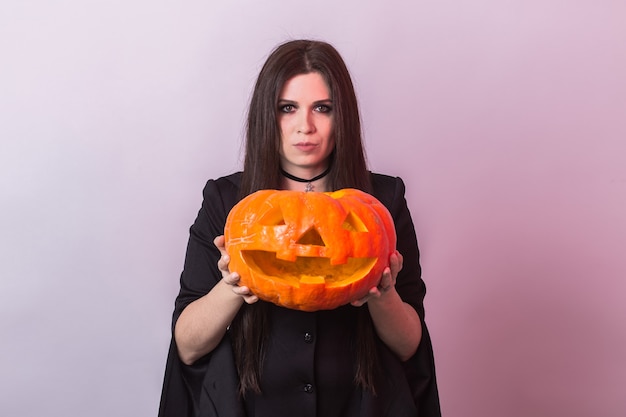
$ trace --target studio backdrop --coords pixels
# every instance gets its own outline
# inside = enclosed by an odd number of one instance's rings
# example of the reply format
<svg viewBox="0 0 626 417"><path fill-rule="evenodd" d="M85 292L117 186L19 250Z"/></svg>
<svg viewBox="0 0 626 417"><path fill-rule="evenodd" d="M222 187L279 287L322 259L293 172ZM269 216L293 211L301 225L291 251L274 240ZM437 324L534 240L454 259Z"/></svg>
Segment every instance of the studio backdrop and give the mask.
<svg viewBox="0 0 626 417"><path fill-rule="evenodd" d="M155 416L158 407L173 309L189 228L199 210L203 183L241 168L241 147L246 109L256 75L272 47L288 39L307 37L329 41L342 53L353 76L360 104L370 169L403 178L422 253L423 277L427 285L426 318L433 340L443 415L447 417L621 417L626 415L626 89L626 2L614 0L558 0L320 1L307 3L282 1L7 0L0 7L0 416Z"/></svg>

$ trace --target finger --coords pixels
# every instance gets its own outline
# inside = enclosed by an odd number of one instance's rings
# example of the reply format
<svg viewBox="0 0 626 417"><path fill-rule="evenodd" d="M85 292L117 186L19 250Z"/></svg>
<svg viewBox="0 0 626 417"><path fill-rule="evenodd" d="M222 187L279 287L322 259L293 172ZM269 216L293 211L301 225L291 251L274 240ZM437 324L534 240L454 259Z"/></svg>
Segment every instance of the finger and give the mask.
<svg viewBox="0 0 626 417"><path fill-rule="evenodd" d="M232 291L236 294L243 297L250 296L252 296L253 295L247 286L233 286Z"/></svg>
<svg viewBox="0 0 626 417"><path fill-rule="evenodd" d="M218 269L222 271L223 272L229 272L229 270L228 265L229 267L230 257L226 254L224 254L218 261Z"/></svg>
<svg viewBox="0 0 626 417"><path fill-rule="evenodd" d="M257 302L260 299L255 295L251 295L249 296L245 296L243 297L245 302L248 304L252 304Z"/></svg>
<svg viewBox="0 0 626 417"><path fill-rule="evenodd" d="M368 301L369 297L369 291L368 294L363 297L360 298L351 302L351 305L358 307L362 306L363 305Z"/></svg>
<svg viewBox="0 0 626 417"><path fill-rule="evenodd" d="M403 267L403 258L401 254L397 251L390 256L390 263L389 267L391 272L391 275L395 278Z"/></svg>
<svg viewBox="0 0 626 417"><path fill-rule="evenodd" d="M381 279L377 288L380 292L384 292L386 291L394 285L394 279L392 273L391 267L387 267L383 272Z"/></svg>
<svg viewBox="0 0 626 417"><path fill-rule="evenodd" d="M351 305L356 307L360 307L366 303L367 299L365 298L357 300L351 302Z"/></svg>
<svg viewBox="0 0 626 417"><path fill-rule="evenodd" d="M397 257L398 257L400 265L401 268L403 264L403 256L400 252L396 250L395 252Z"/></svg>
<svg viewBox="0 0 626 417"><path fill-rule="evenodd" d="M237 286L239 288L237 285L240 279L240 276L235 272L236 273L232 273L226 274L223 278L224 282L229 285L233 286Z"/></svg>
<svg viewBox="0 0 626 417"><path fill-rule="evenodd" d="M213 242L216 247L221 253L223 255L227 253L225 247L225 239L223 235L220 235L215 238Z"/></svg>
<svg viewBox="0 0 626 417"><path fill-rule="evenodd" d="M370 289L368 296L368 300L374 298L379 298L383 293L379 287L374 287Z"/></svg>
<svg viewBox="0 0 626 417"><path fill-rule="evenodd" d="M372 287L365 296L359 299L355 300L351 302L351 305L358 307L362 306L366 303L371 299L380 297L381 293L377 287Z"/></svg>
<svg viewBox="0 0 626 417"><path fill-rule="evenodd" d="M251 292L249 288L245 286L234 286L233 288L233 292L238 295L242 297L246 303L251 304L256 302L259 300L258 296L257 296Z"/></svg>

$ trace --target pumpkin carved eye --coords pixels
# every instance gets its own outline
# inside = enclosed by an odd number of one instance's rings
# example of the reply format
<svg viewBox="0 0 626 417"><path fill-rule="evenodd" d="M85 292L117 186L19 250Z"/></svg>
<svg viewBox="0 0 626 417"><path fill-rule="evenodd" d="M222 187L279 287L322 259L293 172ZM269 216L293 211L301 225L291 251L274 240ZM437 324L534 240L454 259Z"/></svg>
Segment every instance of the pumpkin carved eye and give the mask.
<svg viewBox="0 0 626 417"><path fill-rule="evenodd" d="M258 224L265 226L278 226L286 224L284 218L282 211L279 207L273 207L267 211L261 216L259 217Z"/></svg>
<svg viewBox="0 0 626 417"><path fill-rule="evenodd" d="M346 230L358 232L368 232L367 228L360 218L352 212L350 212L343 223L342 228Z"/></svg>
<svg viewBox="0 0 626 417"><path fill-rule="evenodd" d="M364 296L378 282L391 254L395 249L395 230L391 216L384 206L371 196L358 190L345 189L332 193L328 193L264 190L251 194L236 205L228 215L225 230L226 249L231 258L230 269L239 273L242 283L262 299L285 307L307 311L332 309Z"/></svg>

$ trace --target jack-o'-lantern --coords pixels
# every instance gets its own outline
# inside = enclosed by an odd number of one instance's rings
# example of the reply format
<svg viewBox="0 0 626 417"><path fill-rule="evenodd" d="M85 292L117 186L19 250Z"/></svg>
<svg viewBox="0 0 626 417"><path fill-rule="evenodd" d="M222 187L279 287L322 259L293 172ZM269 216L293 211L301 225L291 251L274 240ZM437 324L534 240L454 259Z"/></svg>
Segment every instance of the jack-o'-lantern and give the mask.
<svg viewBox="0 0 626 417"><path fill-rule="evenodd" d="M395 252L396 236L392 217L382 203L367 193L354 189L345 189L329 193L267 190L258 191L241 200L229 213L225 227L225 247L231 259L229 269L240 274L240 284L246 286L261 299L289 308L310 311L333 309L365 296L371 288L377 285L384 269L388 266L391 253Z"/></svg>

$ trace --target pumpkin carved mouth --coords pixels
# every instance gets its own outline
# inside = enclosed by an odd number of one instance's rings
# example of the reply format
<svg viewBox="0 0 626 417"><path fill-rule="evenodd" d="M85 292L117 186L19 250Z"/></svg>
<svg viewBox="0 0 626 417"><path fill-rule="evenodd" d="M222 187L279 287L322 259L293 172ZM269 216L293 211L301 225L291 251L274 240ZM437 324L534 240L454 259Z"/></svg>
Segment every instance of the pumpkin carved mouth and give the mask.
<svg viewBox="0 0 626 417"><path fill-rule="evenodd" d="M278 259L275 252L256 250L243 250L242 254L244 261L253 273L258 273L297 285L301 283L312 284L324 284L330 288L334 284L342 286L359 280L366 276L377 262L377 258L348 258L346 263L339 265L331 265L330 258L318 257L296 257L295 262ZM310 273L315 270L314 276Z"/></svg>

